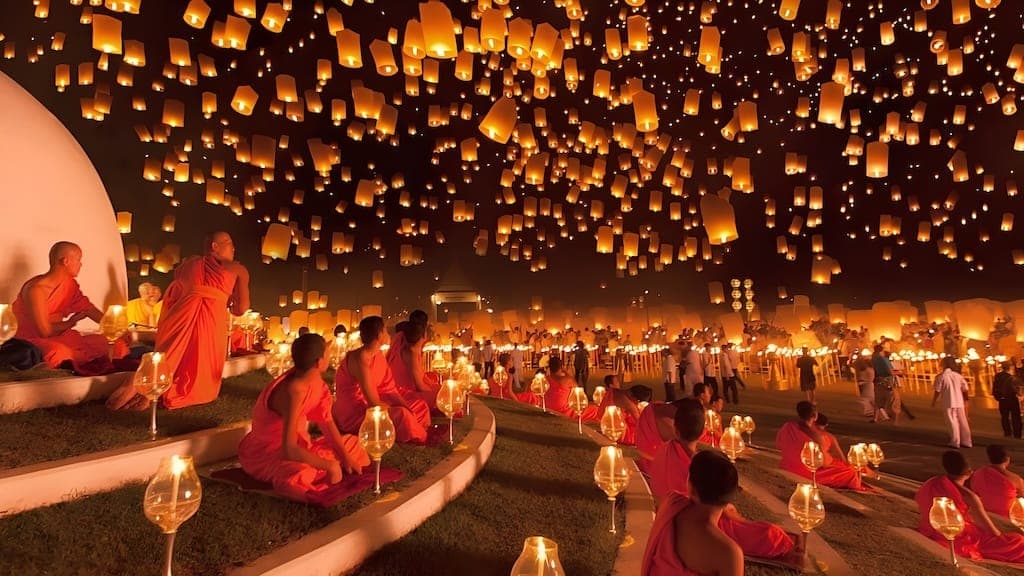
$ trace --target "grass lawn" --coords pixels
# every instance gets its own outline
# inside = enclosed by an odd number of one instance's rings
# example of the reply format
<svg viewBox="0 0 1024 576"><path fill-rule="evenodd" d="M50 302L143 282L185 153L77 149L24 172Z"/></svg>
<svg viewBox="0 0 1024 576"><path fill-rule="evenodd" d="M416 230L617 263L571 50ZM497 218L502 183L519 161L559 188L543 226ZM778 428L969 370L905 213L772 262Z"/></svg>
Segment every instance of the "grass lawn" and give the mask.
<svg viewBox="0 0 1024 576"><path fill-rule="evenodd" d="M523 542L528 536L543 535L557 542L559 556L567 574L594 576L609 574L619 545L623 537L624 514L620 505L617 521L620 530L614 535L608 532L610 503L593 482L593 467L599 453L598 445L578 433L576 422L559 416L547 415L532 407L508 401L485 399L496 416L497 435L494 450L485 468L461 496L405 538L384 548L357 570L353 574L391 576L409 574L461 574L506 576L522 550Z"/></svg>
<svg viewBox="0 0 1024 576"><path fill-rule="evenodd" d="M0 575L45 574L55 576L90 574L158 574L162 564L163 538L156 527L148 522L141 510L145 484L133 484L114 491L71 502L34 510L0 520ZM353 497L333 508L321 509L253 493L243 493L232 486L204 480L202 504L197 515L182 526L177 537L174 572L176 576L207 576L226 573L230 568L249 562L285 544L353 512L373 501L375 497L371 489ZM401 481L384 489L401 489L441 461L452 449L445 443L436 447L395 446L384 458L384 465L401 469L406 474ZM457 442L469 430L469 421L456 421ZM447 426L439 418L437 424Z"/></svg>
<svg viewBox="0 0 1024 576"><path fill-rule="evenodd" d="M148 441L149 412L109 411L101 400L77 405L48 408L0 416L0 470L80 455ZM181 435L226 424L250 419L255 399L271 378L265 370L259 370L223 380L220 397L213 403L171 411L158 410L158 427L162 437Z"/></svg>
<svg viewBox="0 0 1024 576"><path fill-rule="evenodd" d="M43 366L45 367L35 368L27 370L15 370L7 368L0 369L0 382L24 381L42 379L68 377L74 377L72 371L68 370L55 369Z"/></svg>

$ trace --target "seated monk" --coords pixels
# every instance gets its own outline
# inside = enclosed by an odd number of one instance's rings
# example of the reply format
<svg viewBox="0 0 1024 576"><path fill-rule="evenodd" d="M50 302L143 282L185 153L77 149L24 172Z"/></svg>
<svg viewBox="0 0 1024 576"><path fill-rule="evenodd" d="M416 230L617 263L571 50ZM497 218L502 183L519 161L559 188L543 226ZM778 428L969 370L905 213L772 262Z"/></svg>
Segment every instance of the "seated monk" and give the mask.
<svg viewBox="0 0 1024 576"><path fill-rule="evenodd" d="M511 362L511 355L505 351L497 356L497 363L504 375L504 385L499 384L494 376L499 372L496 370L492 373L488 381L490 389L489 395L497 397L515 399L515 393L512 386L513 380L514 369Z"/></svg>
<svg viewBox="0 0 1024 576"><path fill-rule="evenodd" d="M433 380L426 382L422 348L425 341L425 325L408 321L399 323L401 337L394 337L393 342L398 341L398 347L390 347L386 357L397 387L400 393L407 398L418 398L430 406L435 406L439 387L431 384L440 384Z"/></svg>
<svg viewBox="0 0 1024 576"><path fill-rule="evenodd" d="M556 412L575 419L580 416L570 408L570 396L577 383L573 378L564 368L561 358L553 355L548 362L549 371L548 376L549 388L545 395L545 404L548 411ZM599 408L588 403L581 416L582 420L596 423L599 419Z"/></svg>
<svg viewBox="0 0 1024 576"><path fill-rule="evenodd" d="M1015 532L1003 533L995 525L987 514L981 501L973 491L964 486L971 473L970 467L961 451L950 450L943 453L942 464L946 474L934 477L926 481L915 495L920 514L919 531L944 547L948 546L948 540L930 525L929 514L934 498L945 497L952 499L965 521L964 530L953 540L956 554L974 560L984 559L1015 563L1024 563L1024 535Z"/></svg>
<svg viewBox="0 0 1024 576"><path fill-rule="evenodd" d="M406 443L423 443L426 439L427 429L430 425L430 409L424 401L419 399L408 399L400 393L386 359L380 349L386 335L382 318L377 315L363 318L359 325L359 335L362 345L347 354L336 372L336 399L333 409L334 420L342 432L357 434L368 407L378 405L388 407L388 412L396 430L396 441Z"/></svg>
<svg viewBox="0 0 1024 576"><path fill-rule="evenodd" d="M625 432L617 443L621 445L632 445L636 444L637 425L640 415L638 401L650 401L651 392L649 388L640 385L632 387L628 392L621 389L620 379L617 374L609 374L604 377L603 384L606 391L601 403L598 408L598 421L603 417L605 410L610 406L614 405L618 407L623 415L626 426Z"/></svg>
<svg viewBox="0 0 1024 576"><path fill-rule="evenodd" d="M738 488L738 474L733 464L717 451L703 451L694 456L690 465L687 493L671 493L660 505L645 550L641 572L641 576L685 576L692 575L739 576L744 574L744 559L742 549L718 527L731 498Z"/></svg>
<svg viewBox="0 0 1024 576"><path fill-rule="evenodd" d="M641 471L646 474L650 474L650 465L659 447L676 437L674 425L674 417L677 410L676 406L678 401L668 403L652 402L640 413L637 422L635 445L638 453L636 464Z"/></svg>
<svg viewBox="0 0 1024 576"><path fill-rule="evenodd" d="M689 494L688 482L692 460L698 452L697 444L705 425L705 410L694 398L680 400L674 419L674 424L678 438L663 444L659 449L650 467L649 483L652 493L660 502L676 493ZM730 503L718 522L718 527L741 547L745 555L763 558L779 558L794 551L795 539L775 524L764 522L756 522L745 519Z"/></svg>
<svg viewBox="0 0 1024 576"><path fill-rule="evenodd" d="M161 298L162 294L160 287L148 282L143 282L138 287L139 297L128 301L126 311L129 323L137 327L156 330L162 306Z"/></svg>
<svg viewBox="0 0 1024 576"><path fill-rule="evenodd" d="M989 445L986 450L991 465L981 468L973 473L969 481L970 488L980 499L986 511L1008 518L1010 505L1018 496L1024 496L1024 480L1018 475L1008 470L1010 458L1005 447L1000 445Z"/></svg>
<svg viewBox="0 0 1024 576"><path fill-rule="evenodd" d="M845 457L839 459L831 448L831 441L815 425L817 410L813 404L807 401L800 401L797 405L798 420L789 422L780 427L776 437L776 447L781 453L780 468L809 479L812 477L812 473L801 461L800 454L807 441L815 441L822 450L824 464L816 472L817 482L829 487L864 491L868 490L862 483L857 470L845 461Z"/></svg>
<svg viewBox="0 0 1024 576"><path fill-rule="evenodd" d="M719 447L722 433L724 428L727 424L723 419L722 411L724 408L724 399L718 394L706 389L706 391L698 396L705 408L706 419L709 412L713 412L717 417L717 428L713 430L706 425L704 431L699 440L700 443L706 444L715 447ZM696 395L699 388L695 385L694 391ZM707 402L703 402L705 395L707 398Z"/></svg>
<svg viewBox="0 0 1024 576"><path fill-rule="evenodd" d="M253 414L252 429L239 444L238 457L242 468L253 478L272 484L275 491L288 498L302 502L309 502L311 496L341 481L344 473L358 473L371 461L355 435L341 435L333 420L331 411L332 400L321 374L329 367L324 338L315 334L308 334L294 340L291 351L294 367L270 383L258 397ZM309 422L315 423L323 434L318 440L310 440Z"/></svg>
<svg viewBox="0 0 1024 576"><path fill-rule="evenodd" d="M542 407L541 397L544 395L538 395L532 391L533 380L529 380L525 382L525 388L523 392L517 393L513 396L518 400L524 403L531 404L537 407ZM534 375L534 379L540 376L546 378L550 387L550 379L545 373L544 369L538 368Z"/></svg>
<svg viewBox="0 0 1024 576"><path fill-rule="evenodd" d="M108 343L105 337L99 334L84 335L73 329L82 320L88 318L99 323L104 314L82 292L76 279L82 267L82 249L74 243L62 241L54 244L49 251L49 270L44 274L29 279L21 288L11 308L19 325L15 337L30 342L42 351L44 361L49 367L70 369L81 375L94 375L112 372L114 368L108 355ZM115 350L115 356L123 356L127 351L126 345L123 350Z"/></svg>

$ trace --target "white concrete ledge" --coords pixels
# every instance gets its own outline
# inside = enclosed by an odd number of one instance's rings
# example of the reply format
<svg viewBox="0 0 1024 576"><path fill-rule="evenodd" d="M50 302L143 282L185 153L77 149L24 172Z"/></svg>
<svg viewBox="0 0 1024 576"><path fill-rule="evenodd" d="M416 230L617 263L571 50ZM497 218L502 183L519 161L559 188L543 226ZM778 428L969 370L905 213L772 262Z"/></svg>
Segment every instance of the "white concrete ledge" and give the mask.
<svg viewBox="0 0 1024 576"><path fill-rule="evenodd" d="M489 459L495 440L495 422L493 413L481 401L470 399L476 407L471 410L472 427L455 452L392 498L390 494L354 513L256 560L249 565L230 571L231 576L271 575L276 576L338 576L354 569L380 548L403 537L442 509L469 485Z"/></svg>
<svg viewBox="0 0 1024 576"><path fill-rule="evenodd" d="M147 480L155 471L161 459L174 454L191 454L198 465L214 462L235 456L239 443L250 428L250 422L246 421L172 438L23 467L0 471L0 517L115 489L127 483Z"/></svg>
<svg viewBox="0 0 1024 576"><path fill-rule="evenodd" d="M88 401L106 398L117 388L128 381L133 376L132 372L120 372L103 376L83 377L65 377L18 381L0 382L0 414L18 413L41 408L77 404ZM254 354L230 359L225 362L223 373L225 378L263 368L266 362L265 354Z"/></svg>

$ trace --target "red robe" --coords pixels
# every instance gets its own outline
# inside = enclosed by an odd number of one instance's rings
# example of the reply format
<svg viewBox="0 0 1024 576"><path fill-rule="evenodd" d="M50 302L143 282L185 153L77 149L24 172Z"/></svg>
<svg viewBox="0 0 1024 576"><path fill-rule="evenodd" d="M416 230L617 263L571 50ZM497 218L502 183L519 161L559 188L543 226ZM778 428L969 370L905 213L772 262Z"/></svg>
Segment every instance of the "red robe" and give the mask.
<svg viewBox="0 0 1024 576"><path fill-rule="evenodd" d="M974 472L969 481L970 489L978 495L987 511L1008 518L1010 504L1018 497L1017 489L1003 473L994 466L986 466Z"/></svg>
<svg viewBox="0 0 1024 576"><path fill-rule="evenodd" d="M430 409L425 402L419 399L405 399L410 408L402 407L400 394L384 355L378 352L372 355L366 376L370 385L376 387L380 401L389 405L389 415L396 429L396 441L401 442L423 443L426 439L427 429L430 425ZM357 434L369 405L364 396L359 383L349 372L349 361L357 361L350 353L338 368L336 374L336 399L333 409L333 415L340 432Z"/></svg>
<svg viewBox="0 0 1024 576"><path fill-rule="evenodd" d="M623 418L626 424L626 428L622 438L618 442L619 445L627 445L631 446L636 444L637 428L637 419L631 414L622 410ZM601 403L598 408L598 413L597 418L599 422L605 411L608 406L617 405L615 401L616 395L626 393L620 389L608 388L603 398Z"/></svg>
<svg viewBox="0 0 1024 576"><path fill-rule="evenodd" d="M175 366L174 382L162 398L163 406L172 409L210 402L218 398L226 355L229 324L228 302L236 284L237 276L212 255L189 257L175 269L175 279L167 289L156 338L156 350L164 353L170 366Z"/></svg>
<svg viewBox="0 0 1024 576"><path fill-rule="evenodd" d="M114 368L108 357L108 343L104 336L97 334L84 335L73 329L69 329L50 337L44 337L39 333L30 309L23 298L24 287L40 277L35 277L24 284L11 307L18 323L18 328L15 337L30 342L42 351L44 360L51 368L56 368L69 360L77 373L92 375L112 372ZM77 281L71 277L58 285L45 299L46 313L51 323L56 323L73 314L91 310L94 306L82 292Z"/></svg>
<svg viewBox="0 0 1024 576"><path fill-rule="evenodd" d="M812 477L812 473L801 461L800 454L805 443L812 440L801 428L798 422L788 422L779 429L776 438L776 447L781 453L780 468L809 479ZM829 453L825 444L820 447L824 456L824 465L816 471L817 482L829 487L862 491L870 490L862 484L857 471L854 467L845 462L835 460ZM828 435L823 433L821 437L827 441Z"/></svg>
<svg viewBox="0 0 1024 576"><path fill-rule="evenodd" d="M692 504L690 498L683 494L673 493L661 503L650 532L645 551L642 565L641 576L701 576L701 574L688 569L679 557L676 549L677 537L675 521L676 516Z"/></svg>
<svg viewBox="0 0 1024 576"><path fill-rule="evenodd" d="M657 413L660 408L668 405L661 402L652 402L641 412L637 422L635 444L638 454L636 461L638 468L646 474L650 474L649 467L659 447L667 441L660 434L657 424Z"/></svg>
<svg viewBox="0 0 1024 576"><path fill-rule="evenodd" d="M570 408L569 398L576 383L570 376L548 375L549 388L545 395L546 410L559 413L574 419L579 416ZM599 408L589 403L582 413L582 420L589 422L599 422Z"/></svg>
<svg viewBox="0 0 1024 576"><path fill-rule="evenodd" d="M424 384L430 385L436 382L437 386L432 386L432 390L424 391L417 388L412 372L406 365L402 358L401 349L404 345L405 341L404 336L400 338L399 347L390 347L387 353L386 358L398 391L407 400L419 399L434 411L440 414L436 407L437 394L440 388L438 379L428 378L424 372ZM414 362L422 362L422 358L414 352L412 356ZM400 332L395 338L399 340Z"/></svg>
<svg viewBox="0 0 1024 576"><path fill-rule="evenodd" d="M246 473L258 480L272 484L275 491L290 499L305 502L316 501L316 495L330 489L326 472L303 462L286 459L283 448L283 418L267 404L273 392L281 382L292 375L290 371L271 382L262 392L255 403L252 422L252 429L241 441L238 451L239 462ZM309 421L321 425L331 421L331 398L327 388L321 379L319 385L312 384L302 402L300 412L302 420L297 423L299 446L327 460L339 461L338 451L346 453L359 469L370 464L370 460L355 435L342 435L343 446L333 446L327 437L311 440L308 430Z"/></svg>
<svg viewBox="0 0 1024 576"><path fill-rule="evenodd" d="M1015 563L1024 563L1024 535L1016 532L1005 532L999 536L992 535L982 530L974 523L969 514L969 507L960 490L947 476L936 476L925 482L915 495L921 518L918 529L921 533L944 546L948 546L948 540L930 526L929 513L935 497L946 497L951 498L965 520L965 528L953 542L957 555L975 560L984 559Z"/></svg>
<svg viewBox="0 0 1024 576"><path fill-rule="evenodd" d="M717 525L723 532L739 545L745 555L763 558L773 558L785 555L792 551L795 543L795 538L776 525L768 522L758 522L723 515ZM650 482L651 492L659 501L674 493L688 494L688 480L691 457L680 442L673 440L660 447L651 465Z"/></svg>
<svg viewBox="0 0 1024 576"><path fill-rule="evenodd" d="M516 395L512 387L513 380L511 375L505 370L506 380L503 388L498 385L493 375L488 381L490 388L489 396L500 397L507 399L516 399Z"/></svg>

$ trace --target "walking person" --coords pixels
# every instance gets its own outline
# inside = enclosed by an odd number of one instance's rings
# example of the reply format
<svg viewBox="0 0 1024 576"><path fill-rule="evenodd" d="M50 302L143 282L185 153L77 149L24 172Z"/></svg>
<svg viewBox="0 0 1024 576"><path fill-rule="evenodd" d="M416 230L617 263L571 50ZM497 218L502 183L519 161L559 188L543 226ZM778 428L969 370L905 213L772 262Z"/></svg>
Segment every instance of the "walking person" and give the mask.
<svg viewBox="0 0 1024 576"><path fill-rule="evenodd" d="M733 362L734 356L731 354L732 350L732 343L727 343L723 345L720 354L720 371L722 382L722 395L725 401L734 404L739 404L737 382L738 378L736 365Z"/></svg>
<svg viewBox="0 0 1024 576"><path fill-rule="evenodd" d="M998 401L1001 423L1005 437L1013 437L1018 439L1022 438L1022 426L1020 392L1021 386L1021 381L1011 374L1010 370L1012 366L1012 362L1002 362L1001 370L995 377L993 383L993 397Z"/></svg>
<svg viewBox="0 0 1024 576"><path fill-rule="evenodd" d="M662 367L666 402L671 402L676 400L676 388L679 378L679 372L675 358L671 351L667 348L662 350Z"/></svg>
<svg viewBox="0 0 1024 576"><path fill-rule="evenodd" d="M893 384L893 371L891 363L884 353L884 346L879 344L874 347L874 352L871 358L871 362L874 373L874 404L875 408L873 422L889 420L889 416L886 411L890 407Z"/></svg>
<svg viewBox="0 0 1024 576"><path fill-rule="evenodd" d="M875 390L874 386L875 374L873 366L869 357L863 355L857 357L852 364L859 396L864 416L875 422L876 407L875 404Z"/></svg>
<svg viewBox="0 0 1024 576"><path fill-rule="evenodd" d="M578 385L583 387L585 391L589 394L587 388L587 384L589 377L589 352L582 340L577 340L573 353L573 360L575 380L577 381Z"/></svg>
<svg viewBox="0 0 1024 576"><path fill-rule="evenodd" d="M964 400L967 394L968 386L963 376L955 371L956 362L954 358L946 356L943 360L944 371L935 378L932 407L941 396L950 430L950 446L956 448L969 448L973 446L970 428L964 409Z"/></svg>
<svg viewBox="0 0 1024 576"><path fill-rule="evenodd" d="M797 359L796 363L799 373L800 389L806 393L807 401L814 405L815 401L816 378L814 370L818 365L817 360L809 354L809 348L805 346L802 349L802 355Z"/></svg>

